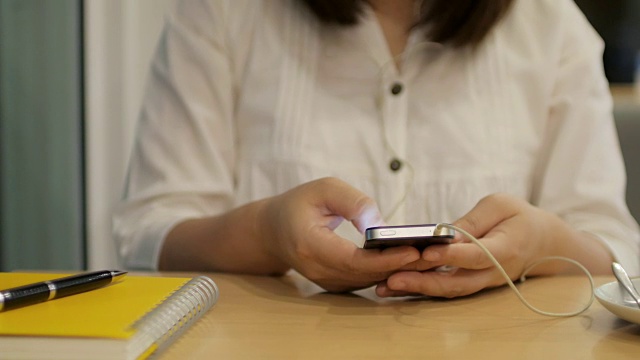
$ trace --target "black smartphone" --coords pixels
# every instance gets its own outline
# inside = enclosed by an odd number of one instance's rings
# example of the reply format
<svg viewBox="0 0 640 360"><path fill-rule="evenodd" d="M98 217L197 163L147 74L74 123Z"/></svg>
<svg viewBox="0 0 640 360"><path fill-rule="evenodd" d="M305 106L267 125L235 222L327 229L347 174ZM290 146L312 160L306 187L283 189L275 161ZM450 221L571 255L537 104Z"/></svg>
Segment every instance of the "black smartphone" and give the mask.
<svg viewBox="0 0 640 360"><path fill-rule="evenodd" d="M368 249L378 249L396 246L412 246L421 250L430 245L437 244L447 244L451 242L455 235L455 231L445 227L437 227L437 224L423 224L419 225L385 226L368 228L365 233L365 242L363 248Z"/></svg>

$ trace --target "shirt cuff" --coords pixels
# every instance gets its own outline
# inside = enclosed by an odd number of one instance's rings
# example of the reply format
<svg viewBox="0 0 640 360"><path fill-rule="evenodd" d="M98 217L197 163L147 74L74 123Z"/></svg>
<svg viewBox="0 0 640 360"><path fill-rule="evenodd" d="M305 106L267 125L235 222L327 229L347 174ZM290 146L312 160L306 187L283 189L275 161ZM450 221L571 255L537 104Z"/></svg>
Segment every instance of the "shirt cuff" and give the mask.
<svg viewBox="0 0 640 360"><path fill-rule="evenodd" d="M165 239L169 232L179 223L191 218L191 216L185 216L183 217L173 218L169 221L157 221L148 225L137 234L139 238L132 242L130 247L123 258L123 263L127 269L149 270L157 271L158 269L160 252Z"/></svg>

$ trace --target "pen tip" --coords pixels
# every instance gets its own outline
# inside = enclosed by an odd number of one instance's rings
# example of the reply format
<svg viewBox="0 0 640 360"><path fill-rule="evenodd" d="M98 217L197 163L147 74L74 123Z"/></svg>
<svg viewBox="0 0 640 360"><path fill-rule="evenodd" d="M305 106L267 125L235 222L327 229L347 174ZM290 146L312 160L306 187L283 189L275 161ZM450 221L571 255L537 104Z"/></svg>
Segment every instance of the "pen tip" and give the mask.
<svg viewBox="0 0 640 360"><path fill-rule="evenodd" d="M112 277L112 282L118 281L119 280L124 277L127 273L126 271L114 270L111 271Z"/></svg>

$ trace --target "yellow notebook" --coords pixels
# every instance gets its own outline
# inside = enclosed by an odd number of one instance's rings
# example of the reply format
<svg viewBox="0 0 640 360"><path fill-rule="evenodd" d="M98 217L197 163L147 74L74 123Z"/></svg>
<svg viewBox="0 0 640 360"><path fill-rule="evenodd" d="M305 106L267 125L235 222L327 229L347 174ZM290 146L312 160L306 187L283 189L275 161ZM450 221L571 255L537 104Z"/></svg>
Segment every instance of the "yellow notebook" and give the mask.
<svg viewBox="0 0 640 360"><path fill-rule="evenodd" d="M53 358L76 359L143 359L168 345L184 330L214 305L218 296L218 287L209 277L182 278L137 276L129 274L123 280L99 289L0 313L0 358L21 359ZM12 273L0 273L0 290L61 277L70 274Z"/></svg>

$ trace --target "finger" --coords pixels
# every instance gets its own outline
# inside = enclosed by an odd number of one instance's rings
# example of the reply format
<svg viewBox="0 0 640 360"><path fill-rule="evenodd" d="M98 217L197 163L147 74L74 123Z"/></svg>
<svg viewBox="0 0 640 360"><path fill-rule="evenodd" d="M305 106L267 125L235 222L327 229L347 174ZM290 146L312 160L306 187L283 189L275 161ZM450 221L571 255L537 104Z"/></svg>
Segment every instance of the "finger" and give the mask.
<svg viewBox="0 0 640 360"><path fill-rule="evenodd" d="M465 230L475 237L480 238L486 234L498 224L507 219L517 215L518 209L513 199L504 194L493 194L481 199L472 210L471 210L461 218L454 222L454 225Z"/></svg>
<svg viewBox="0 0 640 360"><path fill-rule="evenodd" d="M351 242L342 238L327 228L319 228L319 236L311 235L311 238L324 239L320 241L310 242L310 251L313 253L303 257L314 257L314 261L326 268L330 269L340 277L353 277L364 280L378 281L387 277L390 272L396 271L406 265L416 261L421 257L418 250L409 246L395 247L382 250L369 250L361 249Z"/></svg>
<svg viewBox="0 0 640 360"><path fill-rule="evenodd" d="M311 186L315 186L319 187L315 193L319 195L315 200L317 206L325 208L327 215L338 215L347 220L352 222L361 234L369 227L384 225L384 221L375 201L364 193L344 182L335 178L327 178L311 183Z"/></svg>
<svg viewBox="0 0 640 360"><path fill-rule="evenodd" d="M323 263L322 260L310 262L311 264L301 269L301 273L328 291L337 292L351 291L357 289L367 287L384 280L399 268L395 259L386 259L380 250L365 250L356 248L352 257L353 261L346 261L334 263ZM375 265L371 268L367 269L361 265L357 255L362 252L373 252L377 253L374 260ZM385 264L390 264L391 270L384 269ZM387 254L391 257L397 256L397 254ZM396 252L400 249L395 249L391 252Z"/></svg>
<svg viewBox="0 0 640 360"><path fill-rule="evenodd" d="M431 247L425 250L422 255L423 259L429 261L436 266L445 265L449 265L467 269L479 270L489 268L495 265L487 253L474 243L457 243L445 246ZM483 239L482 243L489 252L499 263L508 261L511 257L510 252L510 247L505 246L505 241L509 241L501 236Z"/></svg>
<svg viewBox="0 0 640 360"><path fill-rule="evenodd" d="M391 291L396 292L418 293L429 296L443 297L450 298L472 294L477 292L485 288L496 286L502 282L496 282L495 272L491 269L477 271L473 270L458 269L455 273L446 273L434 271L422 272L399 272L392 275L387 279L387 286Z"/></svg>
<svg viewBox="0 0 640 360"><path fill-rule="evenodd" d="M433 269L441 265L441 264L423 260L424 259L419 259L419 260L408 264L397 270L408 271L425 271Z"/></svg>
<svg viewBox="0 0 640 360"><path fill-rule="evenodd" d="M407 292L405 291L396 291L389 288L387 284L386 280L377 284L375 290L376 295L380 297L401 297L406 296L419 295L419 294Z"/></svg>

